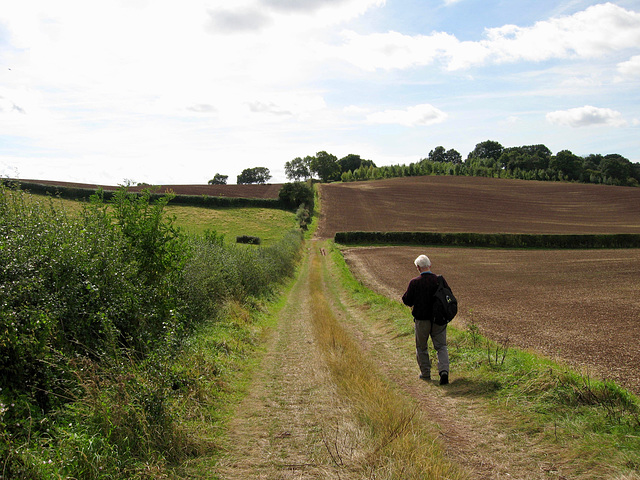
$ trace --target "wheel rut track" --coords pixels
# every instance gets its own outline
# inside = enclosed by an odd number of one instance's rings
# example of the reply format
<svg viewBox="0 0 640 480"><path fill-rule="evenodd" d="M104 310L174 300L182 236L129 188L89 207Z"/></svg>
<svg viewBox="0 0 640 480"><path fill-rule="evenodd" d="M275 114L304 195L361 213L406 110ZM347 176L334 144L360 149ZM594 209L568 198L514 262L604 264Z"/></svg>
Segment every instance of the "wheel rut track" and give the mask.
<svg viewBox="0 0 640 480"><path fill-rule="evenodd" d="M277 326L266 334L264 353L252 376L246 397L241 402L229 424L225 452L215 469L216 478L233 479L363 479L357 465L361 456L359 449L359 432L352 420L347 406L341 402L330 374L314 339L311 318L308 269L310 261L306 260L299 277L289 293L287 302L278 315Z"/></svg>
<svg viewBox="0 0 640 480"><path fill-rule="evenodd" d="M369 478L362 466L366 448L363 436L346 402L342 400L313 337L309 274L311 258L318 256L326 268L324 283L325 296L338 320L359 344L365 354L376 358L376 367L370 374L384 377L395 389L410 397L433 425L424 427L433 429L448 457L467 471L469 478L487 480L569 478L559 475L563 468L556 459L556 453L536 443L535 439L502 427L500 419L487 410L486 400L466 396L452 367L452 385L441 387L435 382L419 381L411 336L399 336L391 324L369 320L365 306L355 303L333 278L337 278L330 256L323 256L317 243L313 242L298 278L278 316L278 326L266 336L264 355L254 373L248 392L230 423L226 452L214 471L220 479L286 479L293 478L354 479Z"/></svg>
<svg viewBox="0 0 640 480"><path fill-rule="evenodd" d="M465 395L461 380L455 378L455 365L452 365L451 385L440 387L432 371L432 379L429 383L419 379L419 372L416 362L413 336L400 336L390 324L371 321L367 315L367 307L356 303L342 290L338 289L339 305L334 305L334 310L342 311L341 318L343 324L358 341L363 349L376 359L380 373L407 395L414 399L419 408L426 413L427 418L438 426L439 440L452 461L462 465L469 473L470 478L482 480L513 479L533 480L537 479L564 478L559 472L565 470L558 459L557 452L539 444L536 439L511 431L503 425L499 417L487 410L487 402ZM407 323L412 321L409 309L407 309Z"/></svg>

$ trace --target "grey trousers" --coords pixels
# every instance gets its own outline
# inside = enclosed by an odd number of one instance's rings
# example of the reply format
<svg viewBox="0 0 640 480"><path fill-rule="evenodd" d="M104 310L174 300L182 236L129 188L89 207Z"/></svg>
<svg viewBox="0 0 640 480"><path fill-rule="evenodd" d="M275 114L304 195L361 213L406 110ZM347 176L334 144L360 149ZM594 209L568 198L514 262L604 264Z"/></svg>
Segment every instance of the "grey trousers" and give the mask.
<svg viewBox="0 0 640 480"><path fill-rule="evenodd" d="M414 320L415 330L416 352L417 362L422 375L430 377L431 365L428 348L428 340L430 336L437 354L438 364L438 373L446 372L449 373L449 358L446 337L446 325L441 326L427 320Z"/></svg>

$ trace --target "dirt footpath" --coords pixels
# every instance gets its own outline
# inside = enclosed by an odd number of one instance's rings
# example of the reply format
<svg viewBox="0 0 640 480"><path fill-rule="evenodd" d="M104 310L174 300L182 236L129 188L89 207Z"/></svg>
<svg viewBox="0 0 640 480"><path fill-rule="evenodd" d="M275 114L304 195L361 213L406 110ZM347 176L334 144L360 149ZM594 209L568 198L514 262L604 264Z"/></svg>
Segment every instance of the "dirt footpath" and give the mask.
<svg viewBox="0 0 640 480"><path fill-rule="evenodd" d="M366 468L366 432L353 417L347 401L341 398L313 336L310 306L309 262L306 262L279 315L277 326L267 337L262 358L252 377L248 395L240 405L230 424L226 453L215 470L219 478L230 479L339 479L386 478L383 473ZM534 479L563 478L565 467L558 463L558 445L551 449L522 434L517 434L505 427L500 418L493 417L482 399L466 396L455 379L446 387L419 379L414 355L413 338L399 335L387 322L375 323L368 318L366 306L355 303L333 278L337 275L329 257L321 257L325 263L324 288L337 318L359 343L365 353L375 359L376 369L370 373L383 378L405 395L436 425L434 432L450 460L462 466L471 479ZM308 255L321 255L318 247L314 245Z"/></svg>
<svg viewBox="0 0 640 480"><path fill-rule="evenodd" d="M362 478L360 474L351 476L351 468L359 454L358 430L354 425L347 407L341 401L313 337L311 320L308 269L307 263L288 296L286 304L279 314L276 329L268 333L263 357L252 378L248 395L240 405L229 426L229 435L226 454L218 465L217 474L223 479L337 479Z"/></svg>

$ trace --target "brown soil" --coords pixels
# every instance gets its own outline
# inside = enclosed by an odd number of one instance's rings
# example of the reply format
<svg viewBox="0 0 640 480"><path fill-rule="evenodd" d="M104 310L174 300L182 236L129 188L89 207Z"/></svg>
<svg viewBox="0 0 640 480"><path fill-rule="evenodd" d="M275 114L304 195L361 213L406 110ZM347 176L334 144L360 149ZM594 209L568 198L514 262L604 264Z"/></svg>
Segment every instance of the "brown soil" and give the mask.
<svg viewBox="0 0 640 480"><path fill-rule="evenodd" d="M396 247L346 249L343 254L355 275L374 290L398 301L415 273L413 261L419 254L426 253L433 262L433 271L444 275L459 300L459 315L452 324L460 328L472 322L478 325L483 333L499 342L534 350L576 366L586 373L615 380L636 393L640 393L640 300L640 250L560 250L550 251Z"/></svg>
<svg viewBox="0 0 640 480"><path fill-rule="evenodd" d="M146 188L151 188L162 193L171 191L179 195L203 195L219 197L255 198L266 199L276 199L283 184L248 184L244 185L174 185L144 186L133 186L129 187L130 191L140 191ZM47 185L58 185L66 187L81 188L96 190L100 188L106 191L111 190L117 190L118 186L110 186L67 182L40 180L21 180L25 182Z"/></svg>
<svg viewBox="0 0 640 480"><path fill-rule="evenodd" d="M331 238L339 231L418 231L496 233L581 234L608 233L640 233L640 188L471 177L437 176L399 178L365 182L321 184L322 220L317 233L321 238Z"/></svg>

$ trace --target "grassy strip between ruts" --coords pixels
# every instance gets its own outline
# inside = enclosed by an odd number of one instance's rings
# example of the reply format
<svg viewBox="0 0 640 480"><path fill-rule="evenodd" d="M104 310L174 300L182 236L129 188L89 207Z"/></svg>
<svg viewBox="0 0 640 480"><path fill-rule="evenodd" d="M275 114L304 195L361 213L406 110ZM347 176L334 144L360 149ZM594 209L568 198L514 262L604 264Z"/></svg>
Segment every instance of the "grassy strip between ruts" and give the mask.
<svg viewBox="0 0 640 480"><path fill-rule="evenodd" d="M461 479L466 477L463 471L446 460L435 439L424 427L427 421L411 401L399 394L378 375L372 375L376 368L356 343L338 322L325 295L330 290L322 286L329 281L326 270L322 270L319 257L313 256L310 275L311 298L315 336L335 381L339 389L353 408L358 418L371 434L372 447L367 457L367 468L372 473L371 478L384 479L408 479L431 478Z"/></svg>
<svg viewBox="0 0 640 480"><path fill-rule="evenodd" d="M456 328L454 323L449 329L449 350L453 369L458 380L447 388L449 395L465 395L482 402L500 422L501 426L514 434L534 437L541 449L551 450L558 454L564 470L569 471L577 478L640 478L640 400L614 383L596 380L582 373L538 355L510 347L507 343L494 342L480 335L476 326L472 323L464 330ZM341 285L346 288L358 303L369 306L368 316L377 321L393 323L399 334L412 335L412 323L406 322L407 310L400 303L371 291L358 282L348 268L338 248L331 249L331 257L338 267Z"/></svg>

